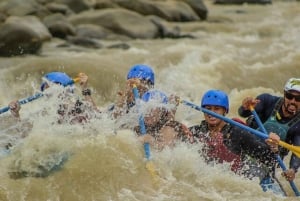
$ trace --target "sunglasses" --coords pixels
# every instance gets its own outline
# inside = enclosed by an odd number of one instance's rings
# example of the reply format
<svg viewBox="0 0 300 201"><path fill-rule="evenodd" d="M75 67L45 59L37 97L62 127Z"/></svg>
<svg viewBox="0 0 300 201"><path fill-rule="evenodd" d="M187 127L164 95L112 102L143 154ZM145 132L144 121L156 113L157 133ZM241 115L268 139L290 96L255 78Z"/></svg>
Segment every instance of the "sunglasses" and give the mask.
<svg viewBox="0 0 300 201"><path fill-rule="evenodd" d="M288 92L286 92L284 93L285 97L286 98L290 100L292 100L294 97L295 101L300 102L300 95L294 95Z"/></svg>

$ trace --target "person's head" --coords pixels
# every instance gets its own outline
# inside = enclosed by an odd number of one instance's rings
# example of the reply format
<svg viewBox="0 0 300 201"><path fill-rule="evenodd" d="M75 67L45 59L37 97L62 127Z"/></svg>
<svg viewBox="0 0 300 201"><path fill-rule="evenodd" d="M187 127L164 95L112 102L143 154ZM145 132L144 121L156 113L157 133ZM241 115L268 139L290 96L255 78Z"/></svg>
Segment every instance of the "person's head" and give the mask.
<svg viewBox="0 0 300 201"><path fill-rule="evenodd" d="M40 89L43 91L47 88L49 87L48 81L49 82L61 85L65 87L69 85L73 84L73 82L72 78L67 75L66 73L60 72L50 72L43 76L44 81L45 80L41 85Z"/></svg>
<svg viewBox="0 0 300 201"><path fill-rule="evenodd" d="M141 80L143 84L147 85L149 88L153 88L155 81L155 75L153 70L150 66L142 64L138 64L133 66L132 66L129 71L127 75L127 80L132 79L137 79Z"/></svg>
<svg viewBox="0 0 300 201"><path fill-rule="evenodd" d="M145 112L144 116L145 124L149 126L153 126L157 124L163 124L167 121L169 120L170 111L167 107L168 102L168 98L165 93L161 92L162 91L152 89L144 93L141 99L142 99L143 103Z"/></svg>
<svg viewBox="0 0 300 201"><path fill-rule="evenodd" d="M290 78L286 83L284 89L284 111L291 115L294 115L300 111L300 78Z"/></svg>
<svg viewBox="0 0 300 201"><path fill-rule="evenodd" d="M220 90L208 90L203 96L201 102L201 107L205 108L219 114L224 116L228 113L229 109L229 102L228 97L226 93ZM221 120L204 113L205 120L206 120L208 124L214 125L218 125L218 124L223 121Z"/></svg>

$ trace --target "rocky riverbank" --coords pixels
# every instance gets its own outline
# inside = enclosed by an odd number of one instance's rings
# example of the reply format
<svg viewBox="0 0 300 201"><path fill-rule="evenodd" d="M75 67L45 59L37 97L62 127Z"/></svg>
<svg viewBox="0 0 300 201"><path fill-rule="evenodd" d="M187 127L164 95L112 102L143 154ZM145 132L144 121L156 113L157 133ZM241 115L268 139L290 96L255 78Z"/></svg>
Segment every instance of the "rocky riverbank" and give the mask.
<svg viewBox="0 0 300 201"><path fill-rule="evenodd" d="M209 12L205 4L202 0L25 0L8 0L0 2L0 56L13 56L27 54L40 54L41 48L45 42L49 42L55 38L61 39L61 43L56 47L65 47L79 46L89 48L103 48L102 40L121 41L110 46L107 48L120 48L127 49L131 47L125 42L133 39L180 38L195 38L191 33L183 33L175 23L198 22L206 20ZM238 3L232 1L218 0L215 3ZM264 3L270 0L263 0L253 1L252 2Z"/></svg>

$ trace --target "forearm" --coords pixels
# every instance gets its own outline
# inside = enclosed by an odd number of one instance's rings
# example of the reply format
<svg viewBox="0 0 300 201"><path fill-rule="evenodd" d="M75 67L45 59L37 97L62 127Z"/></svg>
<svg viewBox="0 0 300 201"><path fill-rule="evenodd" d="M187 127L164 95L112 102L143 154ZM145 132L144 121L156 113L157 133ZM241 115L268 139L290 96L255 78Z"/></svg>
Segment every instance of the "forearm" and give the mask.
<svg viewBox="0 0 300 201"><path fill-rule="evenodd" d="M250 110L246 110L242 107L244 106L240 106L238 110L238 114L242 117L248 117L252 114Z"/></svg>
<svg viewBox="0 0 300 201"><path fill-rule="evenodd" d="M293 168L297 173L297 171L300 166L300 158L298 157L294 154L291 155L290 164L290 168ZM291 134L293 137L294 138L290 140L292 141L286 141L289 143L299 147L300 145L300 134L298 129L297 131L296 131L292 134Z"/></svg>
<svg viewBox="0 0 300 201"><path fill-rule="evenodd" d="M92 97L91 90L87 88L86 88L82 90L82 94L84 98L84 100L90 103L91 103L92 107L96 110L98 111L97 105L96 104Z"/></svg>
<svg viewBox="0 0 300 201"><path fill-rule="evenodd" d="M240 147L240 151L244 154L248 155L260 161L261 161L267 165L273 165L275 157L274 155L269 148L269 146L260 139L253 134L252 134L247 131L234 127L231 132L232 137L232 141L235 145L232 147Z"/></svg>
<svg viewBox="0 0 300 201"><path fill-rule="evenodd" d="M297 172L299 167L300 167L300 159L296 156L293 154L292 154L289 166L290 168L295 170L295 172Z"/></svg>

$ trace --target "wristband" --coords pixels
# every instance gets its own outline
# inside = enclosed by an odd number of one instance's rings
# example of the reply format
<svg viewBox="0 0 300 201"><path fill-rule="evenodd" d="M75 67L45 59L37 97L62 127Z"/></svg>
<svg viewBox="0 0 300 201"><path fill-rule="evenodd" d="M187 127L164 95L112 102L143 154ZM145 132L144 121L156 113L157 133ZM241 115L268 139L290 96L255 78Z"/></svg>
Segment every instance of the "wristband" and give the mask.
<svg viewBox="0 0 300 201"><path fill-rule="evenodd" d="M91 96L91 90L89 89L85 89L83 90L82 91L82 95L85 96Z"/></svg>

